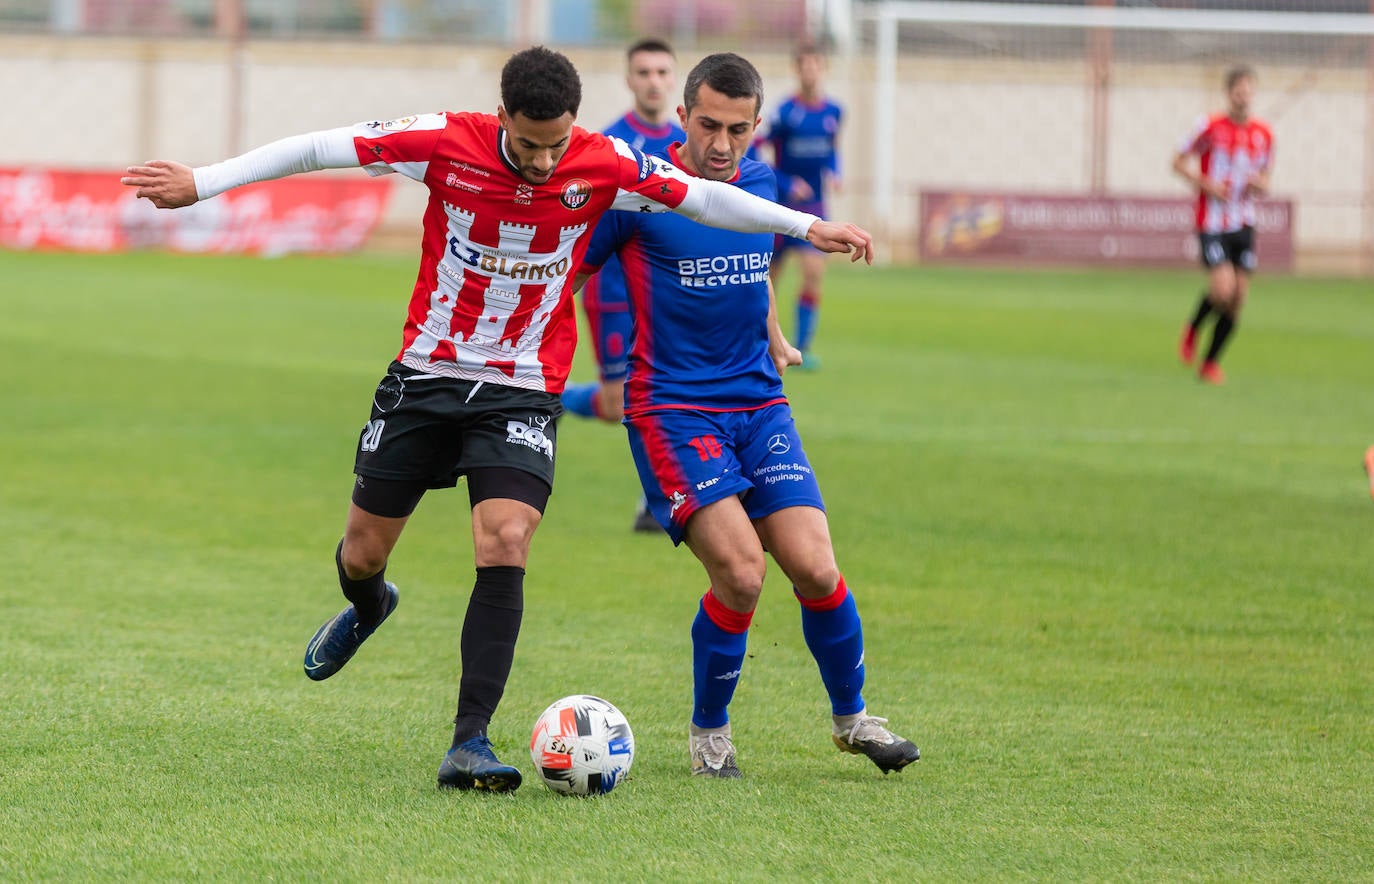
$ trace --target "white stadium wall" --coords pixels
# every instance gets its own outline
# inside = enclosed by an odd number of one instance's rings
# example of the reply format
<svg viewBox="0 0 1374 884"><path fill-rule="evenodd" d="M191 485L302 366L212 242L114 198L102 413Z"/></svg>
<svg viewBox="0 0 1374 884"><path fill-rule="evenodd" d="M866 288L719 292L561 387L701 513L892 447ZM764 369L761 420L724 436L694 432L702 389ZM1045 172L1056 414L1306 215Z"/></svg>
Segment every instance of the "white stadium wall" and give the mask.
<svg viewBox="0 0 1374 884"><path fill-rule="evenodd" d="M436 110L493 110L498 102L499 70L510 50L497 47L386 46L358 43L247 42L240 47L218 40L146 40L140 39L0 37L0 79L9 131L0 143L0 166L35 165L109 170L156 156L201 164L286 135L365 120ZM959 189L1086 193L1091 189L1091 100L1083 63L900 56L891 124L894 165L890 217L874 218L873 198L876 62L866 54L834 57L827 84L848 110L841 143L845 188L835 202L835 213L875 229L887 257L914 260L920 190ZM1371 271L1372 205L1364 195L1372 171L1369 85L1363 69L1288 69L1261 65L1256 112L1272 121L1278 148L1274 192L1296 204L1295 244L1300 268ZM1221 67L1214 65L1150 65L1115 63L1107 99L1104 163L1106 191L1137 196L1183 196L1187 192L1169 170L1173 149L1198 115L1222 107ZM584 79L583 125L600 129L624 112L623 57L619 49L569 50ZM384 220L382 243L413 243L425 195L419 186L400 181ZM770 106L793 88L789 57L780 53L750 54L765 76ZM694 59L682 58L680 79Z"/></svg>

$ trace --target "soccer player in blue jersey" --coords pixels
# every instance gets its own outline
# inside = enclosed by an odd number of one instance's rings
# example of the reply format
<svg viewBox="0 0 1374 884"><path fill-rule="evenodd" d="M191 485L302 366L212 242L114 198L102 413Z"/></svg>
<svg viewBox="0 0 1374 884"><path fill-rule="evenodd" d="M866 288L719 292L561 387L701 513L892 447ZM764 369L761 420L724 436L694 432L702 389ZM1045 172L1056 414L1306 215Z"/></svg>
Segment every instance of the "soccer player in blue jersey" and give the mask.
<svg viewBox="0 0 1374 884"><path fill-rule="evenodd" d="M791 582L800 607L802 630L832 704L832 739L844 751L866 755L883 771L899 770L920 757L916 746L888 731L885 719L869 715L862 693L865 675L863 635L855 601L836 565L821 494L783 392L781 371L801 358L779 329L768 271L773 242L770 234L725 233L665 216L624 211L603 217L581 268L585 274L618 252L627 282L634 329L625 394L625 425L650 510L676 544L684 541L705 567L710 582L693 624L694 707L688 732L692 772L708 777L740 777L727 711L745 660L747 634L765 576L765 547ZM765 165L743 158L759 120L763 82L752 64L737 55L723 52L703 59L688 75L681 115L687 139L665 151L660 160L701 178L728 182L757 195L776 200L775 177Z"/></svg>
<svg viewBox="0 0 1374 884"><path fill-rule="evenodd" d="M563 406L572 414L618 424L623 416L623 393L631 328L624 279L617 260L613 255L596 276L588 280L582 290L583 306L587 318L599 372L599 381L569 385L562 395ZM669 43L652 37L637 42L628 48L626 84L633 96L633 109L602 131L609 136L618 137L644 153L655 154L686 137L671 111L675 84L675 56ZM632 526L636 531L657 533L661 530L641 500Z"/></svg>
<svg viewBox="0 0 1374 884"><path fill-rule="evenodd" d="M766 142L771 145L781 201L788 206L826 217L826 195L840 185L837 138L842 115L841 106L823 94L824 57L819 47L810 43L800 46L794 57L799 91L782 103L769 123ZM811 351L819 315L825 256L802 240L786 237L777 237L772 268L773 281L777 282L787 255L794 251L800 256L801 282L797 298L797 320L795 342L803 355L802 368L819 368L819 361Z"/></svg>

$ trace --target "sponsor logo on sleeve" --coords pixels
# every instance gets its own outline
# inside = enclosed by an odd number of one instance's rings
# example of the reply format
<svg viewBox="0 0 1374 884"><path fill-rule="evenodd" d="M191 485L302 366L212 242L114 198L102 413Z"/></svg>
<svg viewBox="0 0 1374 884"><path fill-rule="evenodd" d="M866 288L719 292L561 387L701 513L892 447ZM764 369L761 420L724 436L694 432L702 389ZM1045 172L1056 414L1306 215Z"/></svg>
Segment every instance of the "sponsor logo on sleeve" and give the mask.
<svg viewBox="0 0 1374 884"><path fill-rule="evenodd" d="M417 116L411 115L382 123L380 128L385 132L393 132L404 131L414 124L417 120Z"/></svg>

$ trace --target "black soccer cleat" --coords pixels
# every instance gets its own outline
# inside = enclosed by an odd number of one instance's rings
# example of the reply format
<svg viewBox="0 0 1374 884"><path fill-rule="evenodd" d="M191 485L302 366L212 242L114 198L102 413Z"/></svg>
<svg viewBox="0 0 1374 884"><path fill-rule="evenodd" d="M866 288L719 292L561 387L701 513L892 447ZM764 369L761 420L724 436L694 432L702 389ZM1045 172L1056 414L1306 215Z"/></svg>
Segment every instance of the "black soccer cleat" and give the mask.
<svg viewBox="0 0 1374 884"><path fill-rule="evenodd" d="M495 755L487 735L479 734L452 748L446 755L439 768L437 782L438 788L464 790L475 789L496 792L515 791L523 780L518 769L500 762Z"/></svg>
<svg viewBox="0 0 1374 884"><path fill-rule="evenodd" d="M892 771L899 771L920 758L919 750L913 743L894 734L885 727L887 719L865 715L845 731L832 733L832 737L837 747L846 752L865 755L886 774Z"/></svg>

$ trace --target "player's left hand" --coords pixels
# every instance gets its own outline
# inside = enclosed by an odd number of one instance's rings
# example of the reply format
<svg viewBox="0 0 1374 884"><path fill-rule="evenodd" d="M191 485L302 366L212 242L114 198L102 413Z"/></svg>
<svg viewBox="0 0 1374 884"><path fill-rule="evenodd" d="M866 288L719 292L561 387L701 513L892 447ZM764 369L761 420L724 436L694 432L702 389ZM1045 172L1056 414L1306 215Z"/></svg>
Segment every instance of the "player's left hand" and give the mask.
<svg viewBox="0 0 1374 884"><path fill-rule="evenodd" d="M811 224L806 237L807 241L821 251L850 253L852 263L863 259L869 264L873 264L873 244L871 234L852 223L842 223L819 220Z"/></svg>

